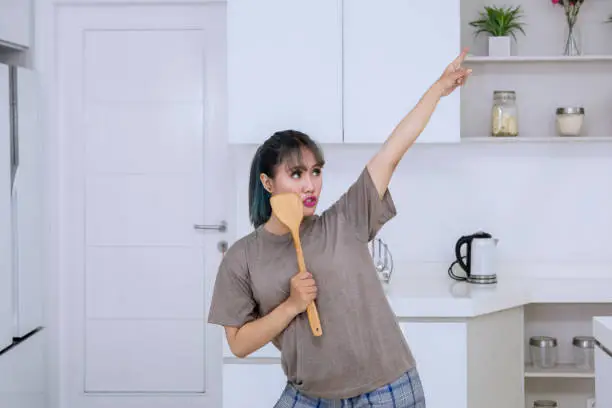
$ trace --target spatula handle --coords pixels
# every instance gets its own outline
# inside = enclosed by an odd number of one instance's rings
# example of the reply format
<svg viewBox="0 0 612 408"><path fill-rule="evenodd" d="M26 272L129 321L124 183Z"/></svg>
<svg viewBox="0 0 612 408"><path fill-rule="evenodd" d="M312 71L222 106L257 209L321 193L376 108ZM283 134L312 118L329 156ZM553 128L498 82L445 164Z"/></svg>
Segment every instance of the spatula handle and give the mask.
<svg viewBox="0 0 612 408"><path fill-rule="evenodd" d="M313 300L307 307L307 314L312 333L315 337L322 336L322 330L318 312L316 305ZM306 271L306 267L299 235L295 233L294 238L294 243L296 251L299 271L300 273Z"/></svg>

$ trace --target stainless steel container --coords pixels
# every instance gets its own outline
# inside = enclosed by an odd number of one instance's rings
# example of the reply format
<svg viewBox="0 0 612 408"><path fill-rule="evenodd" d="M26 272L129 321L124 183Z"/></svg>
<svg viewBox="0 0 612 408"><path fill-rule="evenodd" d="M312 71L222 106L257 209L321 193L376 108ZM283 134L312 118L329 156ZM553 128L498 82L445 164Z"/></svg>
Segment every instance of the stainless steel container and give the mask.
<svg viewBox="0 0 612 408"><path fill-rule="evenodd" d="M545 336L535 336L530 338L529 345L530 343L530 355L532 364L536 367L543 368L551 368L556 366L558 357L558 343L556 338Z"/></svg>
<svg viewBox="0 0 612 408"><path fill-rule="evenodd" d="M575 336L572 341L573 347L574 364L578 368L588 370L594 370L594 351L595 341L594 337L588 336Z"/></svg>

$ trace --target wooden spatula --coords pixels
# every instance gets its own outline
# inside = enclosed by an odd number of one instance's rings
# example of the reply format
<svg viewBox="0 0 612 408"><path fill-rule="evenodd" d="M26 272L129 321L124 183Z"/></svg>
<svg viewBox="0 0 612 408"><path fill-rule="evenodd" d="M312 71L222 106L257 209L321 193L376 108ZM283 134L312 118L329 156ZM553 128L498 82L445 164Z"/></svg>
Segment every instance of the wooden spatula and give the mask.
<svg viewBox="0 0 612 408"><path fill-rule="evenodd" d="M300 198L297 194L289 193L277 194L271 197L270 201L273 213L278 219L290 229L293 239L294 245L296 250L299 272L305 272L306 268L299 233L300 225L303 219L303 204ZM316 306L313 300L307 307L307 314L310 326L314 336L322 336L321 324Z"/></svg>

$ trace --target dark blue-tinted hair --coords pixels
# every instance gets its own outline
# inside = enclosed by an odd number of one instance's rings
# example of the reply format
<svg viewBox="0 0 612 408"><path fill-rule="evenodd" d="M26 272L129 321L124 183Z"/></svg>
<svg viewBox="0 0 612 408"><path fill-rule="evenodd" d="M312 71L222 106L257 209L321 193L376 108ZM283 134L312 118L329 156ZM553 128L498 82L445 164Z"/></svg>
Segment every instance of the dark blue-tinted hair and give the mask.
<svg viewBox="0 0 612 408"><path fill-rule="evenodd" d="M263 186L259 176L263 173L269 177L274 178L278 164L292 162L296 165L301 164L301 149L305 148L311 151L315 157L318 165L324 166L324 159L322 151L315 141L305 134L295 130L283 130L275 133L266 140L257 150L253 158L250 171L249 194L249 214L251 223L256 228L266 223L272 214L270 202L270 194Z"/></svg>

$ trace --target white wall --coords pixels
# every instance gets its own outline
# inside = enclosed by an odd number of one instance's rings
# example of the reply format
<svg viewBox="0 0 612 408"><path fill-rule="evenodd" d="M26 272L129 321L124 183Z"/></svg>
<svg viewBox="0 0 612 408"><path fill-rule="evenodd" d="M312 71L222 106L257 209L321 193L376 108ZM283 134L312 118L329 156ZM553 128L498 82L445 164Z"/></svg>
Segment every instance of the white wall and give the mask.
<svg viewBox="0 0 612 408"><path fill-rule="evenodd" d="M505 269L499 275L558 276L574 277L593 276L612 276L612 214L612 144L598 143L502 144L415 145L404 158L392 180L391 188L398 210L398 216L383 228L380 235L390 246L396 265L395 273L429 273L445 275L447 266L454 258L454 244L459 236L482 228L500 238L499 253ZM370 156L376 151L374 146L324 146L327 160L320 210L334 201L357 175ZM247 215L248 172L254 148L236 147L236 221L238 235L250 232Z"/></svg>

